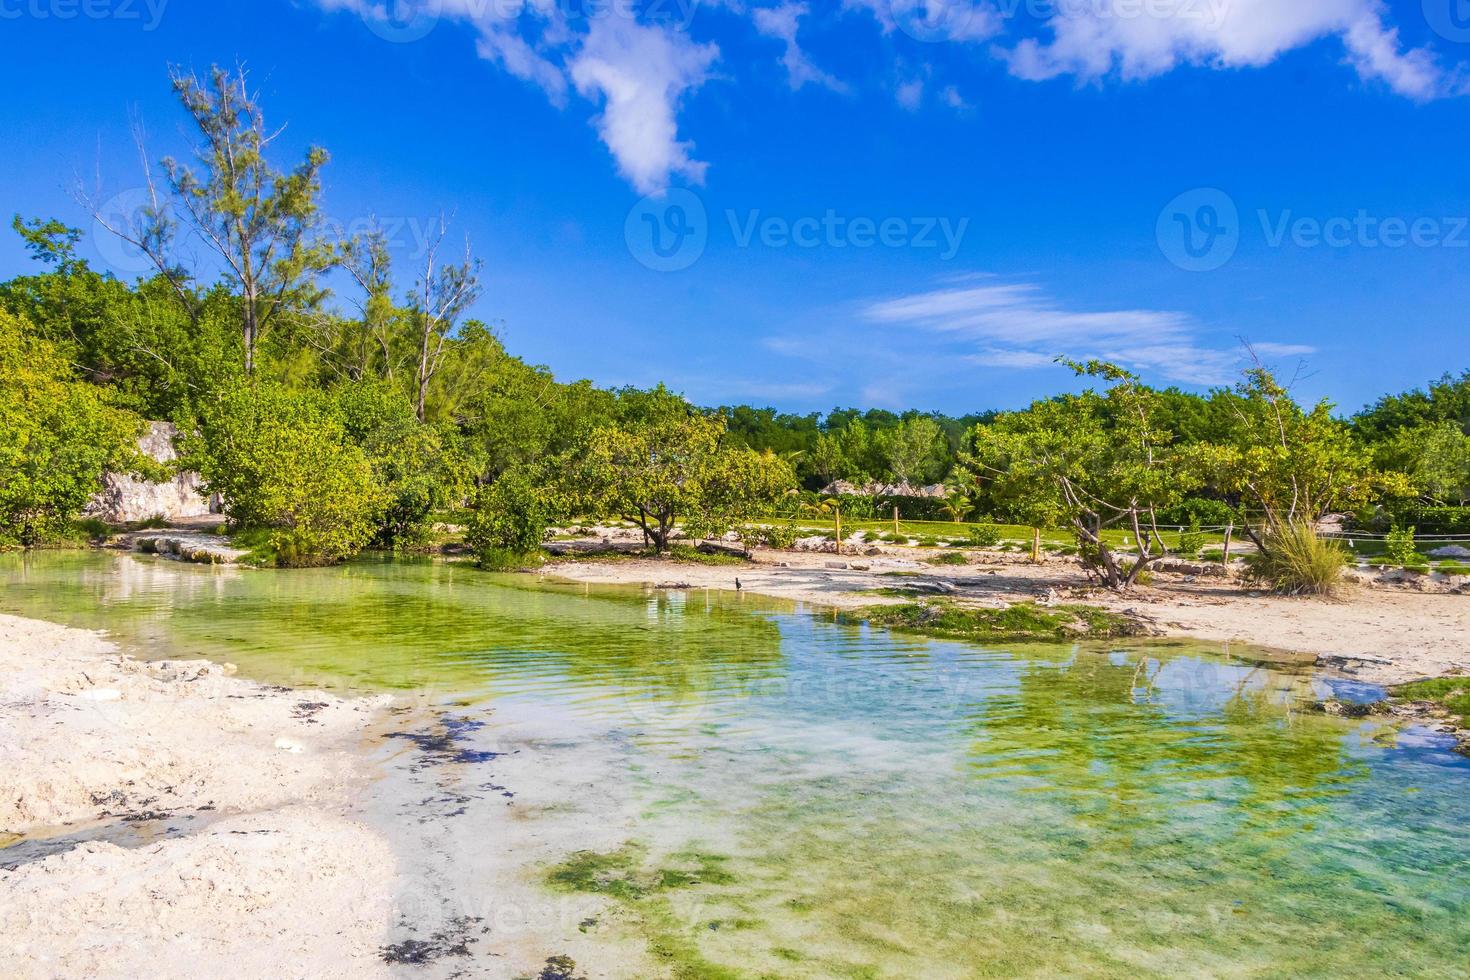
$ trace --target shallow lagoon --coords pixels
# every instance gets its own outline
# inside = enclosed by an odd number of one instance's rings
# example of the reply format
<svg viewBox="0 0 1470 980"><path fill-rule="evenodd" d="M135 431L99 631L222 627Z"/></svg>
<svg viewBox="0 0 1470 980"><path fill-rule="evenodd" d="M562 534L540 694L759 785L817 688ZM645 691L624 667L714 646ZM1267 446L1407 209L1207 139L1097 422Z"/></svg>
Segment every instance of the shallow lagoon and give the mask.
<svg viewBox="0 0 1470 980"><path fill-rule="evenodd" d="M245 675L275 683L408 692L473 725L467 743L503 749L512 730L534 729L537 766L570 769L595 757L598 783L616 787L617 800L538 809L552 848L528 871L546 894L593 892L612 907L578 942L578 964L592 974L619 975L620 951L640 947L660 970L683 976L1341 975L1362 974L1464 975L1470 937L1470 764L1433 738L1303 712L1324 690L1308 671L1277 668L1203 645L1030 646L991 650L836 624L829 613L732 593L668 592L548 584L433 562L362 562L338 569L280 572L201 568L123 556L64 553L0 557L0 611L108 630L152 656L233 660ZM435 816L461 829L424 838L423 847L449 853L460 893L503 865L476 862L476 830L503 819L503 793L459 793L455 810ZM534 799L534 790L497 775L496 787ZM529 779L526 759L504 771Z"/></svg>

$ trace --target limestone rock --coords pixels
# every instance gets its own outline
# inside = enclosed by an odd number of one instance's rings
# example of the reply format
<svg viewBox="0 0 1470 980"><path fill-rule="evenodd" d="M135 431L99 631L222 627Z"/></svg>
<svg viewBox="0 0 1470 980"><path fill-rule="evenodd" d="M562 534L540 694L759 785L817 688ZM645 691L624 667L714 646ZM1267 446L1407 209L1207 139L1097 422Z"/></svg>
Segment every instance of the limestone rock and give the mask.
<svg viewBox="0 0 1470 980"><path fill-rule="evenodd" d="M183 470L167 481L158 483L138 480L126 474L108 473L103 475L101 491L86 505L85 513L111 523L142 521L155 517L174 519L204 516L214 512L210 501L200 490L202 479L198 473ZM178 430L168 422L152 422L138 444L141 451L159 463L173 463L177 458L174 442Z"/></svg>

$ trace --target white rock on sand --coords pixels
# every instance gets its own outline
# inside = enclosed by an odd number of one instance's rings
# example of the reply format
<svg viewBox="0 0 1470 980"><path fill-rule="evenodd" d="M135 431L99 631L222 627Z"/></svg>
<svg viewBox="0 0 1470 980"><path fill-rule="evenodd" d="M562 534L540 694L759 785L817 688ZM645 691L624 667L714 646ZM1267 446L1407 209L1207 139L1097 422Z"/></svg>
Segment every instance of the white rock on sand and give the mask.
<svg viewBox="0 0 1470 980"><path fill-rule="evenodd" d="M8 978L72 976L372 976L385 970L378 953L391 911L394 859L387 843L341 812L353 789L365 775L362 757L349 750L387 699L358 700L266 687L230 677L231 669L204 662L143 663L123 656L99 634L0 615L0 836L52 837L127 817L167 815L187 831L191 816L204 826L191 834L124 847L92 841L0 873L0 976Z"/></svg>

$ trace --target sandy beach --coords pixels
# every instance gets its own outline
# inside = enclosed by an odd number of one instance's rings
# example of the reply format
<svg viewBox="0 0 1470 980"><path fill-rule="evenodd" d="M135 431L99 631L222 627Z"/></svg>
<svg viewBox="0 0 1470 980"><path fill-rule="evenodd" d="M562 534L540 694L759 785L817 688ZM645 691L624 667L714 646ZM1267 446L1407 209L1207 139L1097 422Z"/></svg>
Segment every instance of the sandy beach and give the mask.
<svg viewBox="0 0 1470 980"><path fill-rule="evenodd" d="M232 677L230 666L200 662L145 663L125 656L101 634L0 615L0 838L15 842L0 858L0 975L13 978L94 976L272 976L365 977L385 972L379 951L391 910L394 857L385 841L343 812L368 772L358 743L387 699L346 700L326 694L269 688ZM149 839L128 836L129 826L167 826Z"/></svg>

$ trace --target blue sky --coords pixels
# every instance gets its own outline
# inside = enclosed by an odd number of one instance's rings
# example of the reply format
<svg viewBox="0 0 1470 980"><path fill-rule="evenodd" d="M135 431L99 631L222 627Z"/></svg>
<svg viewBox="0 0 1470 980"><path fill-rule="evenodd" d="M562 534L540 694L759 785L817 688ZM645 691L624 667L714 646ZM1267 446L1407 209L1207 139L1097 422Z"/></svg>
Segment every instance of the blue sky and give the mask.
<svg viewBox="0 0 1470 980"><path fill-rule="evenodd" d="M151 157L187 151L187 135L166 83L167 64L246 63L272 122L288 124L276 147L284 164L313 142L331 150L324 201L328 227L355 231L379 220L407 281L441 212L485 260L485 293L474 313L499 326L511 349L568 377L613 384L667 382L701 403L757 402L800 412L847 405L963 411L1016 406L1071 384L1052 356L1111 356L1158 383L1204 386L1230 379L1246 340L1298 382L1303 397L1330 397L1351 411L1377 395L1470 367L1470 0L761 0L426 0L421 4L375 0L0 0L4 211L58 216L88 229L87 256L128 276L137 260L97 234L75 190L125 210L141 181L130 126L141 123ZM28 267L17 242L0 243L0 276Z"/></svg>

